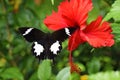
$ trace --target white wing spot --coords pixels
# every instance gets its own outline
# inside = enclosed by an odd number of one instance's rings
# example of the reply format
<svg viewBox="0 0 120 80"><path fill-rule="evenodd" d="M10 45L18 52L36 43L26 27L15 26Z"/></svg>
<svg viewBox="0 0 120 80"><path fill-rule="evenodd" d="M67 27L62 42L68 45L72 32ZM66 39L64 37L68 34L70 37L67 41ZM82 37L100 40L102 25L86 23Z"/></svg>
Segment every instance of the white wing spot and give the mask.
<svg viewBox="0 0 120 80"><path fill-rule="evenodd" d="M33 46L34 50L35 48L34 53L36 53L36 56L38 56L44 51L44 47L40 44L39 44L36 42L34 42L35 45Z"/></svg>
<svg viewBox="0 0 120 80"><path fill-rule="evenodd" d="M69 29L67 28L65 28L65 33L69 36L71 36L70 33Z"/></svg>
<svg viewBox="0 0 120 80"><path fill-rule="evenodd" d="M54 52L52 53L57 55L57 51L61 50L59 49L60 45L59 41L56 41L56 42L52 44L50 48L51 52Z"/></svg>
<svg viewBox="0 0 120 80"><path fill-rule="evenodd" d="M31 32L31 30L34 28L30 28L28 29L27 29L23 35L24 36Z"/></svg>

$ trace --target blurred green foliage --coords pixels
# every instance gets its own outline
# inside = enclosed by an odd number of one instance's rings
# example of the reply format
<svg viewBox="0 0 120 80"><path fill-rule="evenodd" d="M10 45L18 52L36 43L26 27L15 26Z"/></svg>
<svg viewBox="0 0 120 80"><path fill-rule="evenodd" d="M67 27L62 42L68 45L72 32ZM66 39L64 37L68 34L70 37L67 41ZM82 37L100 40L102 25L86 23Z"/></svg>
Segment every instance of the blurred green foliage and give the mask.
<svg viewBox="0 0 120 80"><path fill-rule="evenodd" d="M39 60L34 57L31 53L31 44L30 44L24 40L18 32L18 28L26 26L35 27L44 31L45 32L52 32L46 28L48 27L46 27L43 23L44 18L45 19L46 15L51 15L52 11L53 10L57 11L57 7L62 0L0 0L0 80L38 80L42 79L47 80L53 80L56 78L57 80L68 79L70 75L69 72L68 64L68 56L69 52L67 50L67 39L63 44L63 49L61 53L55 58L55 63L53 64L49 61L44 60L46 61L39 64ZM111 76L112 80L116 80L115 79L113 79L112 74L114 77L114 72L108 72L111 71L119 71L120 69L120 48L119 50L120 44L120 0L93 0L93 4L94 8L93 9L89 14L88 23L95 19L98 15L101 15L106 18L103 19L111 22L111 25L113 29L113 33L115 36L115 45L109 48L108 47L104 48L98 48L100 49L93 48L88 44L86 43L79 46L77 50L75 50L73 54L74 58L74 62L80 66L81 70L81 75L85 74L90 75L90 80L96 80L95 75L96 76L104 77L102 76L105 75L110 75L105 77L107 77ZM104 80L110 80L110 79L109 78L105 78ZM99 72L104 72L102 71L106 71L106 73L101 73ZM99 79L98 78L97 80L102 80L104 79L103 78ZM120 79L120 74L119 77L116 79L117 80ZM116 75L120 72L115 72Z"/></svg>

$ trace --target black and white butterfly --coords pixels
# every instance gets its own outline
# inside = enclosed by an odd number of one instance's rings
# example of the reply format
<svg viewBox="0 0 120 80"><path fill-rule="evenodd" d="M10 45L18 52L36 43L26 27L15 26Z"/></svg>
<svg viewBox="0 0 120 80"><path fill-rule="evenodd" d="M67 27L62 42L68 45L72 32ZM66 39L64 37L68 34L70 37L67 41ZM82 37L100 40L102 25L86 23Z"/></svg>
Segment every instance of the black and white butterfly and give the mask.
<svg viewBox="0 0 120 80"><path fill-rule="evenodd" d="M19 28L19 31L28 42L32 42L33 43L32 46L32 53L40 60L48 58L49 59L53 59L54 61L54 57L61 51L62 47L61 43L70 36L71 36L71 34L77 29L72 27L71 27L58 30L52 33L45 33L40 30L36 29L37 28L27 27L21 27L23 28Z"/></svg>

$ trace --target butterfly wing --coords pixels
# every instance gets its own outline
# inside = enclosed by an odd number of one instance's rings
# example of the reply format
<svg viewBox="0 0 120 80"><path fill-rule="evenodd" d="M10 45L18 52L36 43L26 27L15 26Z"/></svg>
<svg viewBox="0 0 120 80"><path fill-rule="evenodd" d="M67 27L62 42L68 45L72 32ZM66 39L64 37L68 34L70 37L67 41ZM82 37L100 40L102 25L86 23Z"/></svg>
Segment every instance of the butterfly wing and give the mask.
<svg viewBox="0 0 120 80"><path fill-rule="evenodd" d="M75 32L76 28L74 27L66 27L66 28L58 30L52 33L52 36L53 38L62 42L70 36L71 36L71 34Z"/></svg>
<svg viewBox="0 0 120 80"><path fill-rule="evenodd" d="M31 50L33 54L34 55L38 58L40 59L44 59L45 55L44 52L45 54L45 45L47 42L49 41L45 41L45 38L47 34L43 32L42 31L35 28L27 27L21 27L23 28L19 28L19 31L28 42L33 42ZM45 42L46 42L46 43L45 43Z"/></svg>
<svg viewBox="0 0 120 80"><path fill-rule="evenodd" d="M45 34L45 33L35 28L27 27L21 27L23 28L19 28L19 31L28 42L30 42L39 41Z"/></svg>
<svg viewBox="0 0 120 80"><path fill-rule="evenodd" d="M62 48L62 44L61 43L70 36L71 36L71 35L76 29L77 28L70 27L68 28L61 29L56 31L51 34L51 39L52 37L51 41L54 41L50 43L52 43L49 49L50 51L53 55L57 55L61 50Z"/></svg>

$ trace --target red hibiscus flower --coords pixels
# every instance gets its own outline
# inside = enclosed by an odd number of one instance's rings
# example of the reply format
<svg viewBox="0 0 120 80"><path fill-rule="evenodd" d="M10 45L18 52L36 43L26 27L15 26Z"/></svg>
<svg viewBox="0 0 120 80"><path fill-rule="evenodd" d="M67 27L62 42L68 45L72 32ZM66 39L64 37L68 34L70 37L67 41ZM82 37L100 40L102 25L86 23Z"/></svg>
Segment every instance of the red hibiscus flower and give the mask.
<svg viewBox="0 0 120 80"><path fill-rule="evenodd" d="M91 0L66 0L60 4L58 8L58 12L57 13L53 12L51 16L47 16L47 17L44 21L44 22L47 26L49 29L56 30L67 27L78 27L78 28L72 36L70 37L69 42L68 49L71 51L75 50L81 43L88 42L91 46L96 47L103 47L107 46L109 47L113 45L114 44L113 35L111 34L112 30L109 23L105 21L102 22L102 17L98 17L95 21L91 22L88 26L86 23L87 17L88 17L88 13L92 8L92 4Z"/></svg>
<svg viewBox="0 0 120 80"><path fill-rule="evenodd" d="M44 21L44 22L49 29L56 30L67 27L77 27L77 29L72 35L69 39L68 50L69 48L70 53L70 55L72 51L76 49L79 45L85 42L88 42L91 46L96 47L104 47L108 46L109 47L113 45L114 44L113 35L111 34L112 30L110 26L110 23L106 22L107 21L102 21L102 17L100 16L94 21L93 21L89 24L86 23L88 17L88 13L92 8L92 1L90 0L66 0L60 4L58 8L58 12L55 12L53 11L52 15L48 16L47 17ZM77 72L78 68L76 67L72 61L71 59L70 61L71 69Z"/></svg>

